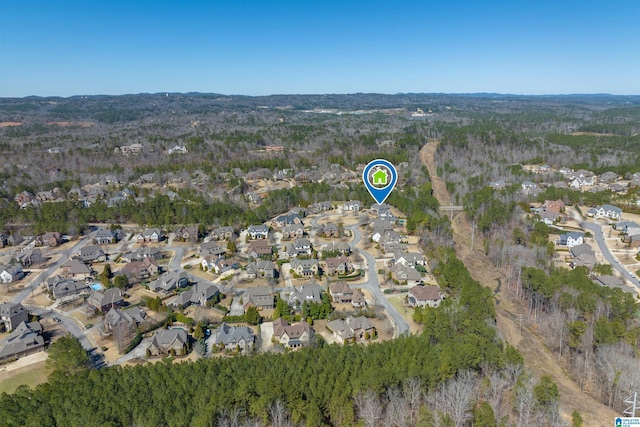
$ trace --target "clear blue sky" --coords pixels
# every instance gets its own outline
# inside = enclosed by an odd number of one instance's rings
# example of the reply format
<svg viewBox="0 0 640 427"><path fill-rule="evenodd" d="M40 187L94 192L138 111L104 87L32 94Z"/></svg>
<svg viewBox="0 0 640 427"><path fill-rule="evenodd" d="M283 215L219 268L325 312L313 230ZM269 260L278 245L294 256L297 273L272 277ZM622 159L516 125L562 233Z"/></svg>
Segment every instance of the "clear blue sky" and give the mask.
<svg viewBox="0 0 640 427"><path fill-rule="evenodd" d="M45 0L0 0L0 96L110 94L195 91L247 95L374 92L383 93L413 92L551 94L586 93L640 94L640 0L595 1L585 0L438 1L368 0L227 1Z"/></svg>

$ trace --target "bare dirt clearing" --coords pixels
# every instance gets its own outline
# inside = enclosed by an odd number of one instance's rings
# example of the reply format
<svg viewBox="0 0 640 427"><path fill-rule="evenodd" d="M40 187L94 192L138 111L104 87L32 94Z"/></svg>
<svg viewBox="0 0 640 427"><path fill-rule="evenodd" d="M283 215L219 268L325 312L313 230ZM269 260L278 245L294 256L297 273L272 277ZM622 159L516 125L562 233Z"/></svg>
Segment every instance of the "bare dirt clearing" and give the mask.
<svg viewBox="0 0 640 427"><path fill-rule="evenodd" d="M499 334L518 349L524 358L526 366L531 368L538 375L551 375L558 386L560 391L561 415L568 420L572 411L577 410L582 416L586 426L608 426L618 414L582 391L578 385L563 371L555 355L551 353L541 339L537 336L523 323L521 329L518 315L526 315L526 308L513 298L510 292L503 288L496 295L496 315ZM483 246L477 237L474 250L471 250L471 242L472 228L462 213L458 213L453 217L452 226L457 256L462 260L474 279L496 291L498 280L505 280L504 274L493 266L483 253L476 249ZM450 205L451 199L444 180L436 175L435 154L439 141L431 140L420 151L421 162L427 167L432 181L433 194L441 205Z"/></svg>

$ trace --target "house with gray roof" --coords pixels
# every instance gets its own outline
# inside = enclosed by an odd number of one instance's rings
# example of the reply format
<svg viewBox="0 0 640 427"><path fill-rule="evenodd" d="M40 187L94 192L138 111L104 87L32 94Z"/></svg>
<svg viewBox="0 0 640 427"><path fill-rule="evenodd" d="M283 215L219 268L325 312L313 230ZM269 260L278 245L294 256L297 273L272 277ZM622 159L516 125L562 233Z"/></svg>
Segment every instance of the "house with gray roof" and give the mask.
<svg viewBox="0 0 640 427"><path fill-rule="evenodd" d="M7 338L4 345L0 350L0 360L7 360L21 357L44 350L44 338L41 336L42 328L39 322L29 322L23 321L16 326L11 334Z"/></svg>
<svg viewBox="0 0 640 427"><path fill-rule="evenodd" d="M305 302L322 303L321 293L322 295L322 289L318 283L312 281L312 282L302 285L298 287L294 287L294 290L290 293L288 302L290 306L300 309Z"/></svg>
<svg viewBox="0 0 640 427"><path fill-rule="evenodd" d="M167 293L177 288L181 288L186 287L189 283L189 277L187 273L183 271L177 271L173 272L167 272L163 274L157 279L149 283L149 287L152 291L164 293Z"/></svg>
<svg viewBox="0 0 640 427"><path fill-rule="evenodd" d="M392 276L394 279L400 282L405 282L407 285L412 286L417 285L422 283L422 277L421 273L417 271L414 267L409 266L405 266L400 263L398 263L391 268Z"/></svg>
<svg viewBox="0 0 640 427"><path fill-rule="evenodd" d="M71 278L78 279L82 280L92 276L93 272L91 268L78 259L72 258L67 261L61 266L63 271L63 276L67 278Z"/></svg>
<svg viewBox="0 0 640 427"><path fill-rule="evenodd" d="M253 349L255 341L255 336L253 332L249 327L243 326L230 326L223 322L213 335L213 344L223 348L229 351L233 351L239 348L242 353L244 353Z"/></svg>
<svg viewBox="0 0 640 427"><path fill-rule="evenodd" d="M198 241L199 235L199 227L196 223L195 225L183 226L178 229L175 234L175 238L181 241L187 242L191 242L193 243Z"/></svg>
<svg viewBox="0 0 640 427"><path fill-rule="evenodd" d="M21 279L24 277L24 274L21 263L13 263L8 265L0 270L0 281L3 283L12 283Z"/></svg>
<svg viewBox="0 0 640 427"><path fill-rule="evenodd" d="M235 238L235 230L230 226L222 226L213 230L210 234L211 239L216 240L229 240Z"/></svg>
<svg viewBox="0 0 640 427"><path fill-rule="evenodd" d="M282 230L282 234L284 239L300 238L304 236L305 233L302 224L293 224L291 225L285 226Z"/></svg>
<svg viewBox="0 0 640 427"><path fill-rule="evenodd" d="M219 287L211 283L202 282L198 282L189 289L178 294L176 298L169 304L175 307L185 308L191 305L199 305L205 308L208 301L220 293Z"/></svg>
<svg viewBox="0 0 640 427"><path fill-rule="evenodd" d="M360 211L362 208L362 203L359 201L355 200L351 200L346 202L345 202L341 208L345 211Z"/></svg>
<svg viewBox="0 0 640 427"><path fill-rule="evenodd" d="M148 354L155 356L167 355L173 352L176 355L182 355L186 354L189 341L189 337L186 330L179 328L174 328L170 329L162 329L157 331L154 335L147 349Z"/></svg>
<svg viewBox="0 0 640 427"><path fill-rule="evenodd" d="M219 245L220 244L213 240L200 244L199 249L200 256L204 257L209 255L214 256L221 256L226 253L226 249Z"/></svg>
<svg viewBox="0 0 640 427"><path fill-rule="evenodd" d="M584 243L584 234L580 232L566 232L568 233L561 234L559 238L556 242L556 244L569 247L570 248Z"/></svg>
<svg viewBox="0 0 640 427"><path fill-rule="evenodd" d="M139 244L143 242L148 243L157 243L163 239L162 231L158 228L147 228L136 237Z"/></svg>
<svg viewBox="0 0 640 427"><path fill-rule="evenodd" d="M351 341L364 341L368 337L370 338L374 336L375 332L375 328L372 322L367 318L363 316L355 318L350 316L343 320L339 319L327 323L327 328L331 330L334 336L339 342L344 343Z"/></svg>
<svg viewBox="0 0 640 427"><path fill-rule="evenodd" d="M88 293L90 288L86 281L79 281L68 278L64 278L58 275L47 279L47 289L51 294L54 299L58 299Z"/></svg>
<svg viewBox="0 0 640 427"><path fill-rule="evenodd" d="M612 205L607 204L593 208L592 208L587 211L587 215L596 218L605 218L615 220L620 220L622 216L622 209Z"/></svg>
<svg viewBox="0 0 640 427"><path fill-rule="evenodd" d="M253 306L260 310L269 310L274 309L275 305L275 300L274 295L271 290L269 286L256 286L258 287L248 288L243 298L244 305L243 306L245 313L248 308Z"/></svg>
<svg viewBox="0 0 640 427"><path fill-rule="evenodd" d="M247 228L247 232L251 238L252 239L264 239L268 238L269 228L269 227L263 224L259 224L261 225L251 225Z"/></svg>
<svg viewBox="0 0 640 427"><path fill-rule="evenodd" d="M90 264L94 262L102 262L106 261L106 255L100 246L94 245L89 245L81 248L77 256L82 262L86 264Z"/></svg>
<svg viewBox="0 0 640 427"><path fill-rule="evenodd" d="M274 227L282 228L286 226L297 225L302 225L302 218L297 214L290 213L290 214L281 215L276 218L273 222Z"/></svg>
<svg viewBox="0 0 640 427"><path fill-rule="evenodd" d="M122 307L124 304L124 299L122 291L117 288L108 288L104 292L96 291L92 291L87 301L88 306L93 309L104 313L114 307Z"/></svg>
<svg viewBox="0 0 640 427"><path fill-rule="evenodd" d="M275 264L273 262L266 260L260 260L258 261L252 262L247 265L246 272L248 278L254 279L258 277L273 278L277 277L277 272Z"/></svg>
<svg viewBox="0 0 640 427"><path fill-rule="evenodd" d="M29 318L26 308L19 303L4 302L0 304L0 326L5 330L12 330L16 328L20 323L24 322L28 322Z"/></svg>
<svg viewBox="0 0 640 427"><path fill-rule="evenodd" d="M291 262L291 267L298 276L305 277L311 277L319 274L319 265L318 260L314 259L304 259L294 258Z"/></svg>
<svg viewBox="0 0 640 427"><path fill-rule="evenodd" d="M94 236L94 242L99 245L112 244L116 242L116 234L110 230L106 229L99 229Z"/></svg>

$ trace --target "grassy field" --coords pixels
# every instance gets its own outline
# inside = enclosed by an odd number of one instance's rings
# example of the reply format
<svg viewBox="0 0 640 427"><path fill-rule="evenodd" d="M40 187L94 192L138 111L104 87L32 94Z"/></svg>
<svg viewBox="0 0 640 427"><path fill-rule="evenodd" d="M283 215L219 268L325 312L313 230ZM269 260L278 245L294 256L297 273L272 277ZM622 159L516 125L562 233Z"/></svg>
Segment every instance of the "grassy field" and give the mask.
<svg viewBox="0 0 640 427"><path fill-rule="evenodd" d="M410 333L415 334L421 332L421 325L416 324L413 320L413 309L404 306L403 301L406 294L401 294L403 295L386 296L389 301L396 309L410 326Z"/></svg>
<svg viewBox="0 0 640 427"><path fill-rule="evenodd" d="M45 362L43 361L11 371L0 371L0 395L4 392L8 393L12 393L21 385L25 385L32 387L47 381L49 371L45 366Z"/></svg>

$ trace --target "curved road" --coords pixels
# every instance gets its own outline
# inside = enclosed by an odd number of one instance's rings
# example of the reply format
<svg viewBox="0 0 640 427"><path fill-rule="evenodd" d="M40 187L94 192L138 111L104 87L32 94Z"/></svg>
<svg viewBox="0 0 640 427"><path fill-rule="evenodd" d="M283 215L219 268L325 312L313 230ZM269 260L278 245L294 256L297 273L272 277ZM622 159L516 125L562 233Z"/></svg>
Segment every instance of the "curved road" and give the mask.
<svg viewBox="0 0 640 427"><path fill-rule="evenodd" d="M388 300L380 289L376 267L376 262L374 257L367 252L360 249L356 246L360 241L362 237L357 225L345 227L348 228L353 232L353 239L351 243L354 249L358 251L367 261L367 281L363 283L350 285L350 287L361 288L367 289L373 296L376 302L383 306L395 324L396 336L409 333L409 325L395 308Z"/></svg>
<svg viewBox="0 0 640 427"><path fill-rule="evenodd" d="M409 325L395 308L388 300L380 289L376 267L376 262L374 257L367 252L360 249L355 246L362 240L362 234L358 228L359 224L344 227L352 231L353 238L350 244L354 250L358 251L366 260L367 264L367 280L363 283L349 285L353 288L363 288L369 291L374 298L375 302L383 306L391 318L396 332L395 336L409 333ZM310 221L314 228L318 228L318 219L335 215L337 214L324 213Z"/></svg>
<svg viewBox="0 0 640 427"><path fill-rule="evenodd" d="M612 267L622 274L623 277L631 282L635 286L640 289L640 280L634 275L627 270L611 252L604 240L604 235L600 224L589 222L580 222L581 227L592 232L601 251L606 260L610 263Z"/></svg>

